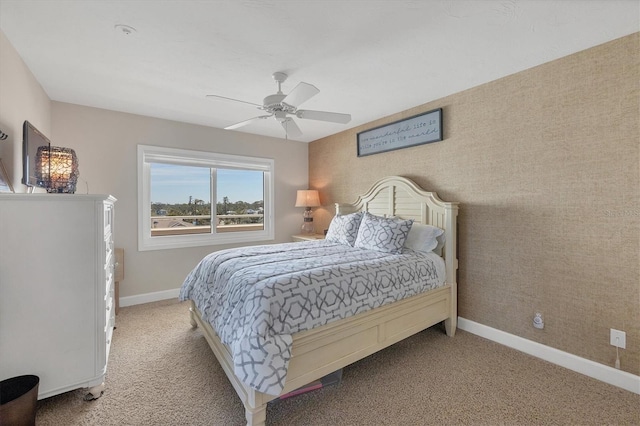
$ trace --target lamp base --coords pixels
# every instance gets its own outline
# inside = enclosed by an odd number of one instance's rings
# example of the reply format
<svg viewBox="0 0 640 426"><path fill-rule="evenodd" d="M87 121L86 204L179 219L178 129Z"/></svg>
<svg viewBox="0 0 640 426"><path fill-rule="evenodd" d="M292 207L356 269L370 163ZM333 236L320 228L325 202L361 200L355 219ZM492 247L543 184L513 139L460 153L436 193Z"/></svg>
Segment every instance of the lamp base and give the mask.
<svg viewBox="0 0 640 426"><path fill-rule="evenodd" d="M315 233L315 229L312 223L307 223L309 222L305 223L304 223L301 228L301 233L304 234L308 234L310 235Z"/></svg>
<svg viewBox="0 0 640 426"><path fill-rule="evenodd" d="M75 183L74 185L68 184L64 184L60 186L51 186L46 188L47 193L59 193L74 194L75 192Z"/></svg>
<svg viewBox="0 0 640 426"><path fill-rule="evenodd" d="M315 230L313 222L313 215L312 211L310 207L307 207L304 212L303 214L304 220L301 228L301 232L304 234L314 234Z"/></svg>

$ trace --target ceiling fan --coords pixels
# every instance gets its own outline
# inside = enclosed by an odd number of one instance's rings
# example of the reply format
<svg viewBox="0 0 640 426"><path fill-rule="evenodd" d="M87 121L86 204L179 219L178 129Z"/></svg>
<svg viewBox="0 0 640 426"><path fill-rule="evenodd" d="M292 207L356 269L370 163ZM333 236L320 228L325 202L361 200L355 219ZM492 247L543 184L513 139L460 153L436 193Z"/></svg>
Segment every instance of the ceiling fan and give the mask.
<svg viewBox="0 0 640 426"><path fill-rule="evenodd" d="M212 97L254 105L259 109L269 113L255 117L224 127L229 130L240 128L258 120L274 117L281 123L288 137L298 137L302 135L301 130L291 116L291 115L301 119L307 119L346 124L351 120L351 115L347 114L331 112L310 110L302 110L297 108L303 103L319 93L319 89L312 85L307 83L301 82L287 95L283 94L281 90L281 85L287 78L287 74L280 72L275 72L272 76L277 83L278 87L278 92L264 98L262 105L217 95L206 95Z"/></svg>

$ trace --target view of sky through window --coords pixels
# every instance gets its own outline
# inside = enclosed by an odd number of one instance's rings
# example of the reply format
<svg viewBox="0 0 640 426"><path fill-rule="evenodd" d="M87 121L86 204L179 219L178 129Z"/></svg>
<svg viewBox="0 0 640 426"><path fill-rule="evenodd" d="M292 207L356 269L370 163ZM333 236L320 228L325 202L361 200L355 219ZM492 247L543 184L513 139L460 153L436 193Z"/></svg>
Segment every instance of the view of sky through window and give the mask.
<svg viewBox="0 0 640 426"><path fill-rule="evenodd" d="M203 167L186 166L157 163L151 163L151 202L174 204L189 203L189 195L195 199L203 200L207 205L210 201L210 169ZM263 199L263 173L259 171L241 170L217 169L217 196L220 201L227 196L230 202L244 201L250 203Z"/></svg>

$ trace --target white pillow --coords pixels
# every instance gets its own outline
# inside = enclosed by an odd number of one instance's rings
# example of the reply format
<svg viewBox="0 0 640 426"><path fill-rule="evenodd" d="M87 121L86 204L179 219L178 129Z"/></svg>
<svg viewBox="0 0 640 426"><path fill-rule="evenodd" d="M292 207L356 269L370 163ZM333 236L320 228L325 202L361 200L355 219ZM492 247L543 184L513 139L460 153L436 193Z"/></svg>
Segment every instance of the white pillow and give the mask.
<svg viewBox="0 0 640 426"><path fill-rule="evenodd" d="M438 242L437 247L432 251L435 253L439 256L443 256L442 250L444 246L445 242L445 235L443 232L443 234L437 237L436 238Z"/></svg>
<svg viewBox="0 0 640 426"><path fill-rule="evenodd" d="M434 226L415 223L412 226L410 231L404 244L404 247L417 251L423 251L425 252L434 251L440 243L440 252L444 243L444 230Z"/></svg>
<svg viewBox="0 0 640 426"><path fill-rule="evenodd" d="M365 212L360 225L354 247L367 249L394 254L398 254L402 253L405 241L412 226L413 220L405 220L394 218L386 218L378 216Z"/></svg>
<svg viewBox="0 0 640 426"><path fill-rule="evenodd" d="M353 214L334 216L331 222L325 238L326 241L336 242L342 244L353 246L355 242L363 214L361 211Z"/></svg>

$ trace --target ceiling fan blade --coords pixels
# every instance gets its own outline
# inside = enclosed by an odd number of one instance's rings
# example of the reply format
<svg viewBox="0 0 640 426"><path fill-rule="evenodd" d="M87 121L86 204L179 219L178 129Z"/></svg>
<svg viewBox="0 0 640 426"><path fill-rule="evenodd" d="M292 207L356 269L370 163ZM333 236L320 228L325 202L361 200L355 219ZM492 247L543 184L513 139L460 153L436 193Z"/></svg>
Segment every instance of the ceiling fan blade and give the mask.
<svg viewBox="0 0 640 426"><path fill-rule="evenodd" d="M319 89L312 85L307 83L301 82L282 100L282 102L294 107L297 107L312 97L319 93Z"/></svg>
<svg viewBox="0 0 640 426"><path fill-rule="evenodd" d="M231 130L239 128L249 124L256 120L265 119L270 117L273 115L262 115L264 116L260 116L254 117L250 119L242 121L226 127L223 129L230 130Z"/></svg>
<svg viewBox="0 0 640 426"><path fill-rule="evenodd" d="M302 133L300 129L293 119L289 118L286 118L288 119L282 121L281 124L285 130L286 133L288 137L293 137L293 138L302 136Z"/></svg>
<svg viewBox="0 0 640 426"><path fill-rule="evenodd" d="M262 108L262 105L257 104L250 102L240 100L217 95L206 95L206 97L212 97L224 100L239 102L255 106L259 108Z"/></svg>
<svg viewBox="0 0 640 426"><path fill-rule="evenodd" d="M351 115L347 114L331 112L308 110L299 110L295 113L297 117L303 119L308 119L324 121L344 124L348 123L351 119Z"/></svg>

